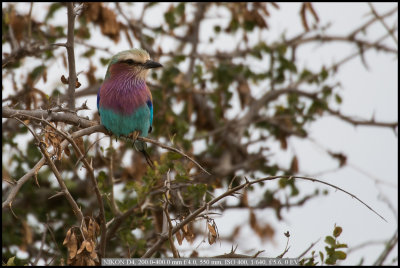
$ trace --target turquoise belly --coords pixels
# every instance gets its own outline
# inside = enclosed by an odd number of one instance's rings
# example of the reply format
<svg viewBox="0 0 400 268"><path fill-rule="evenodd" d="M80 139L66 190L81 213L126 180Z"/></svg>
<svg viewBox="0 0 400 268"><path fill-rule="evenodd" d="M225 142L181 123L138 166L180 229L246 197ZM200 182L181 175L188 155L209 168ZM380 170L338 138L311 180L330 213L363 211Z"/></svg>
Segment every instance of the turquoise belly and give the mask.
<svg viewBox="0 0 400 268"><path fill-rule="evenodd" d="M100 111L101 123L110 131L115 135L119 137L121 135L128 135L136 130L140 132L140 136L147 137L150 124L150 109L146 104L139 107L133 114L129 115L123 115L116 113L110 109L100 107L99 110Z"/></svg>

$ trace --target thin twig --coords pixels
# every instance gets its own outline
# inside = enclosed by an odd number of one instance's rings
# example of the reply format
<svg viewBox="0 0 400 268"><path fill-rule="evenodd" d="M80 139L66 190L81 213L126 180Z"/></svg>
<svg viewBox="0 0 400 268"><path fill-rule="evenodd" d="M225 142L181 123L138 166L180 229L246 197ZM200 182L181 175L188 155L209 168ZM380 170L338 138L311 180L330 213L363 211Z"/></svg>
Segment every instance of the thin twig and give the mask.
<svg viewBox="0 0 400 268"><path fill-rule="evenodd" d="M193 212L182 221L173 228L172 233L174 234L184 226L196 218L200 213L209 208L214 204L222 199L235 193L239 190L247 187L251 185L266 181L284 178L289 179L295 179L306 180L314 182L318 182L327 185L345 193L356 199L376 214L381 218L386 221L384 218L369 206L354 195L339 187L323 181L317 179L300 176L273 176L259 179L252 181L246 181L246 183L240 185L233 188L229 190L217 197L206 203L202 206ZM152 256L163 244L168 238L168 235L161 235L157 242L141 257L144 258L148 258Z"/></svg>
<svg viewBox="0 0 400 268"><path fill-rule="evenodd" d="M41 256L45 242L48 228L47 229L47 225L45 225L45 228L42 236L41 245L37 256L33 264L35 266L37 266L39 260Z"/></svg>
<svg viewBox="0 0 400 268"><path fill-rule="evenodd" d="M386 245L386 246L383 251L373 265L374 266L382 266L383 264L383 263L395 246L398 245L398 230L397 228L395 232L393 235L389 240Z"/></svg>
<svg viewBox="0 0 400 268"><path fill-rule="evenodd" d="M378 14L374 6L369 2L368 4L372 12L376 19L378 19L391 36L392 38L398 46L398 41L392 30L390 29L384 20L383 17Z"/></svg>
<svg viewBox="0 0 400 268"><path fill-rule="evenodd" d="M288 230L286 234L285 232L285 236L287 237L287 242L284 250L281 254L276 257L277 258L283 258L284 255L289 251L290 247L288 245L290 239L290 235Z"/></svg>
<svg viewBox="0 0 400 268"><path fill-rule="evenodd" d="M137 139L140 140L154 144L160 147L177 153L181 155L186 158L192 162L198 167L202 170L209 175L211 175L207 170L200 165L200 164L185 153L177 149L166 145L154 140L148 138L142 137L139 136Z"/></svg>
<svg viewBox="0 0 400 268"><path fill-rule="evenodd" d="M114 139L110 138L110 142L109 159L109 167L108 165L109 171L109 175L107 179L108 181L108 185L110 189L110 200L112 213L116 216L117 216L121 215L121 211L119 209L114 197L114 166L113 161L114 150L112 146L112 142L113 140Z"/></svg>
<svg viewBox="0 0 400 268"><path fill-rule="evenodd" d="M65 138L72 145L74 149L76 154L82 162L86 168L89 174L89 177L94 187L95 192L100 212L100 226L101 230L100 249L101 257L103 258L105 257L106 239L106 224L104 206L102 197L99 189L97 183L97 181L94 175L94 171L93 167L87 160L83 155L73 138L69 135L59 130L51 124L46 120L38 118L32 118L44 123L54 129L57 133Z"/></svg>
<svg viewBox="0 0 400 268"><path fill-rule="evenodd" d="M165 202L164 203L164 212L167 220L168 232L168 238L173 256L174 258L178 258L180 257L179 253L176 248L173 240L173 236L172 231L173 227L170 216L168 210L168 201L167 194L164 193Z"/></svg>
<svg viewBox="0 0 400 268"><path fill-rule="evenodd" d="M44 143L30 127L21 120L17 118L14 118L17 120L24 125L25 125L35 138L38 142L38 146L45 158L47 162L54 174L67 200L70 204L75 215L76 215L78 222L82 222L83 220L83 215L79 207L68 190L67 186L66 186L62 177L57 168L51 159L45 147Z"/></svg>
<svg viewBox="0 0 400 268"><path fill-rule="evenodd" d="M298 259L302 258L306 253L307 255L307 252L313 248L320 240L320 237L318 240L314 242L302 253L297 257Z"/></svg>

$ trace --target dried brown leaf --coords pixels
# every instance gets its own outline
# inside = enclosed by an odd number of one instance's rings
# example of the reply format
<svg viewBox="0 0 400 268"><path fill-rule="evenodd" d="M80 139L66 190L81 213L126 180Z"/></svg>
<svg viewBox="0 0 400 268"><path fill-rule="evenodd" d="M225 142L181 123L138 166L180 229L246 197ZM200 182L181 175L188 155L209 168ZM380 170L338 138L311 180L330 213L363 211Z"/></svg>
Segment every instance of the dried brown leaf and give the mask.
<svg viewBox="0 0 400 268"><path fill-rule="evenodd" d="M64 84L68 85L69 83L67 78L63 75L61 77L61 82Z"/></svg>
<svg viewBox="0 0 400 268"><path fill-rule="evenodd" d="M93 240L91 241L90 242L93 249L91 252L90 257L95 260L99 259L98 258L95 248L95 243Z"/></svg>
<svg viewBox="0 0 400 268"><path fill-rule="evenodd" d="M78 251L77 252L78 256L79 254L83 254L82 253L85 249L86 248L86 244L89 243L87 240L84 240L81 245Z"/></svg>
<svg viewBox="0 0 400 268"><path fill-rule="evenodd" d="M190 243L192 243L194 240L195 235L194 234L192 230L192 229L191 225L187 225L189 224L185 225L184 224L183 230L182 228L184 238Z"/></svg>
<svg viewBox="0 0 400 268"><path fill-rule="evenodd" d="M83 137L77 137L79 138L75 138L74 140L82 155L85 154L85 148L84 144Z"/></svg>
<svg viewBox="0 0 400 268"><path fill-rule="evenodd" d="M297 156L294 156L291 162L291 164L290 169L292 173L297 173L299 172L299 168Z"/></svg>
<svg viewBox="0 0 400 268"><path fill-rule="evenodd" d="M181 234L182 233L178 230L175 234L179 245L182 245L182 242L184 238Z"/></svg>
<svg viewBox="0 0 400 268"><path fill-rule="evenodd" d="M184 225L182 229L183 231L183 233L187 233L188 231L188 225L186 225L188 224Z"/></svg>
<svg viewBox="0 0 400 268"><path fill-rule="evenodd" d="M96 221L91 219L89 219L88 228L88 239L95 241L95 240L99 233L100 229L100 228Z"/></svg>
<svg viewBox="0 0 400 268"><path fill-rule="evenodd" d="M64 152L69 158L71 154L69 149L67 145L64 149Z"/></svg>
<svg viewBox="0 0 400 268"><path fill-rule="evenodd" d="M90 252L88 253L92 253L92 252L94 248L92 244L93 241L92 240L88 241L86 239L86 251Z"/></svg>
<svg viewBox="0 0 400 268"><path fill-rule="evenodd" d="M286 150L287 148L287 140L285 135L282 135L278 137L280 142L281 148Z"/></svg>
<svg viewBox="0 0 400 268"><path fill-rule="evenodd" d="M12 10L11 14L10 15L10 24L14 34L15 38L18 42L18 43L23 39L25 30L26 29L26 23L23 16L16 14L15 10Z"/></svg>
<svg viewBox="0 0 400 268"><path fill-rule="evenodd" d="M213 236L217 236L216 230L215 229L211 224L207 223L208 228L210 232Z"/></svg>
<svg viewBox="0 0 400 268"><path fill-rule="evenodd" d="M96 77L95 76L95 72L97 69L92 63L90 60L90 64L89 69L86 73L86 76L88 80L89 85L92 85L96 83L97 81Z"/></svg>
<svg viewBox="0 0 400 268"><path fill-rule="evenodd" d="M67 232L66 236L63 242L63 245L66 245L70 240L70 239L72 232L72 228L70 228Z"/></svg>
<svg viewBox="0 0 400 268"><path fill-rule="evenodd" d="M248 207L248 193L246 188L243 192L243 193L240 197L240 205L242 205L246 207Z"/></svg>
<svg viewBox="0 0 400 268"><path fill-rule="evenodd" d="M25 249L27 247L25 246L32 244L33 240L33 233L31 228L27 222L28 221L22 220L23 232L23 241Z"/></svg>
<svg viewBox="0 0 400 268"><path fill-rule="evenodd" d="M81 229L85 240L88 238L89 234L87 229L86 226L82 226L82 228Z"/></svg>
<svg viewBox="0 0 400 268"><path fill-rule="evenodd" d="M74 233L72 233L70 238L67 244L68 255L69 255L68 259L74 259L77 253L77 248L78 246L77 239Z"/></svg>
<svg viewBox="0 0 400 268"><path fill-rule="evenodd" d="M241 106L243 110L250 102L251 98L250 92L250 88L246 79L240 79L239 82L238 86L238 90Z"/></svg>
<svg viewBox="0 0 400 268"><path fill-rule="evenodd" d="M209 233L208 237L208 241L210 245L211 245L216 242L216 236L214 236Z"/></svg>
<svg viewBox="0 0 400 268"><path fill-rule="evenodd" d="M86 258L86 265L89 266L95 266L95 263L92 259Z"/></svg>

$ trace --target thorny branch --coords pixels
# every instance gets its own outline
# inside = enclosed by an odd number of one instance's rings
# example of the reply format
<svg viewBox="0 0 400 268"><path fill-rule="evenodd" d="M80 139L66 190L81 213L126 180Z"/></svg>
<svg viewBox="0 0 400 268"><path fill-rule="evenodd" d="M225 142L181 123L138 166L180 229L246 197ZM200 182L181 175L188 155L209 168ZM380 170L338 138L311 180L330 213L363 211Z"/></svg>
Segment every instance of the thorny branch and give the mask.
<svg viewBox="0 0 400 268"><path fill-rule="evenodd" d="M263 178L252 181L248 181L246 178L246 183L240 185L230 189L224 193L208 202L193 212L189 215L182 221L173 228L172 233L173 235L184 226L190 222L196 219L197 216L205 210L211 208L215 203L228 196L234 195L238 191L251 185L259 183L265 181L273 180L283 178L289 179L293 179L308 180L308 181L321 183L327 185L345 193L356 199L386 222L386 219L383 217L356 196L341 188L332 184L313 178L304 177L300 176L272 176ZM158 240L141 258L148 258L152 256L163 244L168 238L168 234L162 234Z"/></svg>
<svg viewBox="0 0 400 268"><path fill-rule="evenodd" d="M100 218L101 238L100 243L100 247L101 257L105 257L106 239L106 224L104 206L102 197L100 191L98 187L96 178L95 178L93 166L88 162L81 151L73 138L69 135L61 131L51 124L43 119L33 117L30 119L34 119L44 123L54 129L54 131L66 139L73 147L79 160L83 163L85 167L89 174L89 177L94 187L95 192L99 206L100 214L99 213Z"/></svg>
<svg viewBox="0 0 400 268"><path fill-rule="evenodd" d="M74 31L75 17L76 15L74 11L74 2L67 2L68 14L68 28L66 48L67 49L68 59L69 76L68 81L69 82L68 89L68 108L73 109L75 108L75 90L77 78L76 74L74 48Z"/></svg>
<svg viewBox="0 0 400 268"><path fill-rule="evenodd" d="M169 213L168 208L169 201L168 198L169 193L168 195L169 188L164 195L164 206L163 211L164 209L164 214L167 220L166 225L167 223L168 233L168 238L173 256L174 258L178 258L180 257L179 253L174 244L172 231L173 227ZM167 176L169 177L169 171ZM169 181L168 184L169 186Z"/></svg>
<svg viewBox="0 0 400 268"><path fill-rule="evenodd" d="M119 209L114 197L114 151L112 144L113 139L111 137L110 140L110 147L111 149L109 153L109 166L108 164L109 171L109 175L107 179L108 180L108 184L111 190L110 191L110 205L112 213L117 216L120 215L121 215L121 211Z"/></svg>
<svg viewBox="0 0 400 268"><path fill-rule="evenodd" d="M384 20L384 16L380 16L374 7L372 3L368 3L369 7L370 7L371 11L375 17L377 19L378 19L391 36L392 38L398 46L398 41L394 33L389 27Z"/></svg>
<svg viewBox="0 0 400 268"><path fill-rule="evenodd" d="M92 134L96 132L102 132L106 134L110 133L101 125L97 125L93 126L94 122L81 118L76 115L72 114L57 114L60 116L58 119L64 118L70 122L75 122L81 126L81 127L85 126L85 130L84 135L88 135ZM17 194L22 185L32 176L39 171L40 167L44 164L44 159L41 159L35 167L20 179L18 181L11 189L5 202L3 202L2 207L3 209L11 205L13 200ZM48 121L44 119L41 119L40 115L49 115L46 111L28 111L25 113L21 110L16 111L8 110L11 108L3 108L3 116L5 115L9 118L15 118L28 119L40 121L50 125ZM183 156L194 163L201 169L206 172L208 172L194 160L186 154L179 150L170 146L166 145L154 140L142 137L138 137L138 139L147 142L152 143L163 148L177 153ZM78 133L82 133L82 130L73 133L71 137L79 137L83 135L73 135ZM67 145L66 141L61 142L61 149L63 150ZM51 117L57 113L50 113ZM69 138L67 140L73 141L73 139ZM55 121L49 120L50 122Z"/></svg>
<svg viewBox="0 0 400 268"><path fill-rule="evenodd" d="M17 120L21 123L25 125L35 138L38 142L38 146L45 158L47 163L50 167L54 174L62 190L63 195L65 196L67 200L70 204L73 210L73 211L77 218L80 224L84 223L84 218L82 213L79 207L69 192L67 186L66 186L62 177L57 168L51 159L51 158L45 147L45 144L30 127L21 120L17 118L14 118Z"/></svg>

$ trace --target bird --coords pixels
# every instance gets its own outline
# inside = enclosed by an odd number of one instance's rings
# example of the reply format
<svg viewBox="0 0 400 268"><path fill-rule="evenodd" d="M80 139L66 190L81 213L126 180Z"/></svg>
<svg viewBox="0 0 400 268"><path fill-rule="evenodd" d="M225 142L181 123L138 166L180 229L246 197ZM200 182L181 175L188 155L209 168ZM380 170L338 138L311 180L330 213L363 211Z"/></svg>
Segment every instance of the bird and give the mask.
<svg viewBox="0 0 400 268"><path fill-rule="evenodd" d="M101 123L107 130L117 137L123 136L133 138L133 143L137 150L143 153L149 166L153 166L151 159L145 150L147 145L142 141L137 140L137 136L147 137L152 130L153 116L153 104L152 95L146 83L146 78L150 69L164 67L159 63L150 59L150 55L146 50L139 48L134 48L128 50L122 51L114 55L110 60L104 80L97 94L97 106L100 117Z"/></svg>

